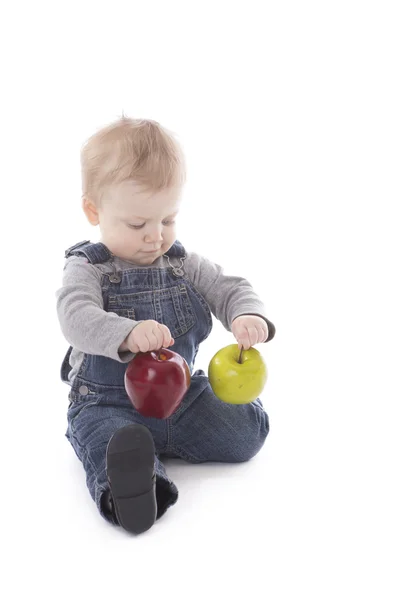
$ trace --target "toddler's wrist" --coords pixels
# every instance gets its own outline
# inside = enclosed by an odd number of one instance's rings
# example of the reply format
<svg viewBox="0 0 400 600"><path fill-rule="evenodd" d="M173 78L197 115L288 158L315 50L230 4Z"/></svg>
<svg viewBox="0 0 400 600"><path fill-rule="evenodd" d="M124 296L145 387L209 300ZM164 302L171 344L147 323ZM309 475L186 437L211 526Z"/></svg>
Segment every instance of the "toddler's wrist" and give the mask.
<svg viewBox="0 0 400 600"><path fill-rule="evenodd" d="M129 347L127 343L127 341L129 337L129 334L125 339L120 346L118 350L120 352L124 352L129 351Z"/></svg>

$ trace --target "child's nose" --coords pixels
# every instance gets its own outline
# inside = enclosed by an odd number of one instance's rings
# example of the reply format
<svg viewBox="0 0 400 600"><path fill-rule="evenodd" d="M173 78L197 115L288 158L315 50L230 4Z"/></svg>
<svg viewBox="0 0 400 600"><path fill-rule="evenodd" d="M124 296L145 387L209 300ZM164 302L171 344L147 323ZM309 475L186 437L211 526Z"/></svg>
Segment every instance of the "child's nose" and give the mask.
<svg viewBox="0 0 400 600"><path fill-rule="evenodd" d="M147 236L147 243L157 243L161 241L162 241L161 228L155 227L154 228L154 229L150 231Z"/></svg>

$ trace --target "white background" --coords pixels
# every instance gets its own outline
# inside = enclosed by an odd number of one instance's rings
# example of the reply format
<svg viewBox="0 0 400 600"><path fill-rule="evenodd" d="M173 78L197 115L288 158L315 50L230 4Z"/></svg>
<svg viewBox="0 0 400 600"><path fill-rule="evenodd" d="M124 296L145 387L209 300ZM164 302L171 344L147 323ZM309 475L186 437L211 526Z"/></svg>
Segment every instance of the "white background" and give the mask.
<svg viewBox="0 0 400 600"><path fill-rule="evenodd" d="M2 254L1 535L3 575L0 584L2 598L216 598L321 599L399 599L399 299L399 154L400 114L398 2L383 1L175 2L131 2L14 2L1 9L1 238ZM122 113L157 120L176 133L187 155L188 177L177 234L182 244L224 266L226 272L246 276L265 303L278 332L272 343L257 345L268 365L269 379L262 396L272 428L263 450L249 464L193 466L170 460L167 470L181 491L179 501L150 531L136 538L102 520L87 490L83 469L65 437L68 387L59 380L59 368L68 345L59 329L55 308L55 290L60 286L65 248L84 239L98 240L98 230L87 223L80 206L79 148L90 134ZM195 367L206 369L215 351L235 340L215 319L213 332L200 349Z"/></svg>

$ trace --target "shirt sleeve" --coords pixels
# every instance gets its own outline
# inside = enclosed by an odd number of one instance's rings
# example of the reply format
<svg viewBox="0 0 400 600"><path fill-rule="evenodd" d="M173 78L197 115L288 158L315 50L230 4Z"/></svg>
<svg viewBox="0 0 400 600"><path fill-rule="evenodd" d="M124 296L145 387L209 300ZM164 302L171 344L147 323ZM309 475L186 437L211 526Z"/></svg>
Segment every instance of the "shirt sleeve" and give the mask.
<svg viewBox="0 0 400 600"><path fill-rule="evenodd" d="M231 324L236 317L243 315L258 315L266 321L269 329L268 341L275 335L275 327L268 319L266 315L266 308L248 280L244 277L224 274L224 270L222 266L196 253L191 252L187 254L186 270L193 284L207 302L211 311L227 330L231 332Z"/></svg>
<svg viewBox="0 0 400 600"><path fill-rule="evenodd" d="M62 285L56 292L57 304L57 313L62 333L70 345L85 353L105 356L121 362L129 362L136 355L128 351L119 353L118 349L128 335L141 321L137 321L120 316L113 312L105 312L101 288L102 273L84 257L72 256L66 260L63 272Z"/></svg>

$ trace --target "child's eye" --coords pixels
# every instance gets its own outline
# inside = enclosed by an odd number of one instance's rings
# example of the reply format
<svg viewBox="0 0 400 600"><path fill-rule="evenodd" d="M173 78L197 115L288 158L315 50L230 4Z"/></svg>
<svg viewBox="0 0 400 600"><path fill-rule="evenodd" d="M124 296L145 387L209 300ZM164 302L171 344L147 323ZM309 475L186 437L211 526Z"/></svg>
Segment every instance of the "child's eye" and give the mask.
<svg viewBox="0 0 400 600"><path fill-rule="evenodd" d="M128 224L128 227L135 229L140 229L144 227L144 224L140 225L140 226ZM163 224L167 225L171 225L175 223L175 221L169 221Z"/></svg>

